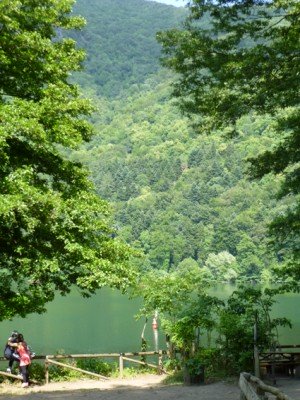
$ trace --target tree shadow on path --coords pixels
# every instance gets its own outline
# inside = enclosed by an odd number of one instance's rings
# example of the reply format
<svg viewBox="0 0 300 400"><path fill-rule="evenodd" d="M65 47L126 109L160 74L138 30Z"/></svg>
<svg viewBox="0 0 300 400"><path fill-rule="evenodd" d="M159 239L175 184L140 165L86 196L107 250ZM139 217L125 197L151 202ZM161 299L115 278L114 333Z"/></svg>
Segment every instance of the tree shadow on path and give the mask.
<svg viewBox="0 0 300 400"><path fill-rule="evenodd" d="M5 397L1 397L6 400L18 399L23 400L155 400L173 400L177 399L192 400L239 400L239 389L237 384L229 384L222 382L198 386L183 386L179 385L169 386L159 386L143 388L130 387L122 385L112 389L94 389L82 390L82 389L66 391L42 392L31 393L19 395L10 395L6 394Z"/></svg>

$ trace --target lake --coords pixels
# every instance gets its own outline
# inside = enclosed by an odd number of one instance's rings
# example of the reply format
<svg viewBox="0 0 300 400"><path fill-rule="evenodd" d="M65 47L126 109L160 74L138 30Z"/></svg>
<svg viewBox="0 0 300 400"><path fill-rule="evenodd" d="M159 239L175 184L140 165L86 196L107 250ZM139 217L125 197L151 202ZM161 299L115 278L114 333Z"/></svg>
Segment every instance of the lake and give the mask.
<svg viewBox="0 0 300 400"><path fill-rule="evenodd" d="M109 352L140 351L141 337L144 321L136 321L134 317L139 308L140 300L132 300L116 291L108 289L103 289L89 299L82 298L75 290L65 297L57 296L54 301L47 306L47 313L39 315L35 314L28 315L25 319L16 318L11 321L0 322L1 339L4 344L12 330L16 329L22 333L35 352L39 354L52 354L58 351L63 351L67 353L100 353ZM152 340L151 321L148 321L149 326L146 333Z"/></svg>
<svg viewBox="0 0 300 400"><path fill-rule="evenodd" d="M129 300L128 297L110 289L103 289L89 299L82 298L75 290L69 295L65 297L58 296L47 308L47 313L41 315L35 314L28 315L26 319L16 318L11 321L0 322L0 334L3 345L14 328L23 333L26 340L37 354L51 354L61 351L68 353L95 353L140 351L141 342L141 334L145 320L136 321L135 317L141 303L139 299ZM279 330L279 341L283 344L300 344L300 315L298 307L300 298L300 294L289 294L280 296L274 307L273 316L284 316L290 319L293 324L293 329L285 328ZM153 330L151 325L152 321L148 321L145 333L149 350L154 350ZM160 348L165 348L163 332L160 331ZM229 293L232 289L223 286L222 293ZM222 289L218 287L218 292Z"/></svg>

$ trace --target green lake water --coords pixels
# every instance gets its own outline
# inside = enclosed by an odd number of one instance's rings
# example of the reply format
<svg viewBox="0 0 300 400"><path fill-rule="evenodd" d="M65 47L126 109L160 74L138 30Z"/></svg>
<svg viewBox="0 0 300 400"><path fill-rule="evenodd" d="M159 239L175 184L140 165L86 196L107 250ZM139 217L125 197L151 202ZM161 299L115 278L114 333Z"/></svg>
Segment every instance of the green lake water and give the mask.
<svg viewBox="0 0 300 400"><path fill-rule="evenodd" d="M13 329L15 329L22 333L35 352L39 354L52 354L61 350L67 353L93 353L139 351L141 343L140 337L144 324L144 320L136 321L135 316L139 308L140 300L132 300L116 291L103 289L89 299L84 299L75 291L65 297L58 296L53 302L48 304L46 313L41 315L35 314L28 315L25 319L16 318L11 321L0 322L0 336L3 344ZM152 334L151 321L149 321L146 333L150 346L152 341Z"/></svg>
<svg viewBox="0 0 300 400"><path fill-rule="evenodd" d="M75 291L65 297L57 296L54 302L50 303L47 308L47 313L40 315L35 314L29 315L24 319L16 318L12 321L5 321L0 323L0 337L3 344L13 329L19 330L37 354L52 354L60 350L70 354L81 353L128 352L140 350L142 329L144 324L144 320L136 321L135 316L138 311L140 303L138 299L131 300L117 291L103 289L89 299L84 299ZM273 316L284 316L290 319L293 325L293 329L286 328L279 331L279 341L283 344L300 344L300 294L289 294L279 297L274 309ZM149 320L145 333L149 350L154 350L154 344L152 326ZM215 295L219 294L223 297L229 295L232 289L225 286L217 289ZM160 348L165 348L163 332L160 331Z"/></svg>

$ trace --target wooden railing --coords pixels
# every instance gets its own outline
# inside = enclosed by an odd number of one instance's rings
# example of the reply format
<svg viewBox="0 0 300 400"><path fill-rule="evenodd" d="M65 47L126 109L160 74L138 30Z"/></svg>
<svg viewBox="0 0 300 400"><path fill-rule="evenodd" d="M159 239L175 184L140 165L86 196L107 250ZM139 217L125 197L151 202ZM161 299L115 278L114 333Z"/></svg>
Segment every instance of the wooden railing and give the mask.
<svg viewBox="0 0 300 400"><path fill-rule="evenodd" d="M157 369L158 374L164 373L168 374L163 368L162 361L163 355L168 353L161 349L160 351L135 352L121 353L112 353L90 354L80 354L46 355L36 355L34 360L44 360L45 364L45 380L46 384L49 383L49 365L52 364L64 368L73 370L104 380L108 380L108 378L102 375L76 367L73 365L65 363L65 360L77 359L106 358L114 358L118 360L119 366L119 375L122 379L124 368L124 361L130 362L141 365ZM157 356L157 364L149 363L145 361L137 360L132 357L145 357L148 356ZM0 374L1 375L15 379L23 379L16 375L1 371ZM0 357L0 361L7 361L4 357Z"/></svg>
<svg viewBox="0 0 300 400"><path fill-rule="evenodd" d="M162 356L167 353L164 351L149 351L147 352L140 352L118 353L87 354L63 355L47 355L45 359L45 380L47 384L49 381L49 364L57 365L64 368L71 369L93 376L103 379L107 380L108 378L103 376L99 374L92 373L92 372L80 369L69 364L62 363L54 360L63 359L72 359L95 358L114 358L118 359L119 363L119 375L121 379L123 377L124 361L127 361L150 367L157 369L158 373L167 373L162 366ZM132 357L137 357L148 356L158 356L158 361L157 365L144 361L137 360Z"/></svg>
<svg viewBox="0 0 300 400"><path fill-rule="evenodd" d="M248 373L244 372L240 374L239 384L241 392L240 400L262 400L267 399L266 393L269 393L275 396L276 400L293 400L292 398L282 392L278 389L272 386L266 384L256 377Z"/></svg>

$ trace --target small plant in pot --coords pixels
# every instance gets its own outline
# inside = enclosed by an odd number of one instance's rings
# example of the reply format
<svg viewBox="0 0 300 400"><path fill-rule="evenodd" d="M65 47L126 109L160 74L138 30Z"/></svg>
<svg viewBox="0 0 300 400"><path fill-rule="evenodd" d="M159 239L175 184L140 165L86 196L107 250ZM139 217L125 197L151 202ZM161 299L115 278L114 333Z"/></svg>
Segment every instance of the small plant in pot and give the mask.
<svg viewBox="0 0 300 400"><path fill-rule="evenodd" d="M196 384L203 384L204 382L204 366L200 361L199 359L194 358L190 358L185 362L184 367L184 382L191 385Z"/></svg>

